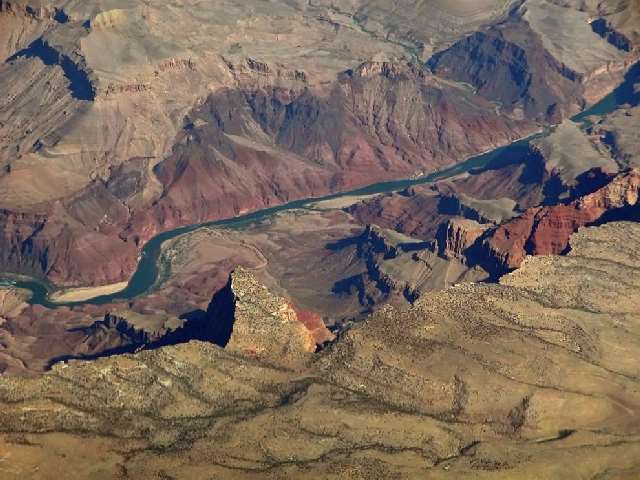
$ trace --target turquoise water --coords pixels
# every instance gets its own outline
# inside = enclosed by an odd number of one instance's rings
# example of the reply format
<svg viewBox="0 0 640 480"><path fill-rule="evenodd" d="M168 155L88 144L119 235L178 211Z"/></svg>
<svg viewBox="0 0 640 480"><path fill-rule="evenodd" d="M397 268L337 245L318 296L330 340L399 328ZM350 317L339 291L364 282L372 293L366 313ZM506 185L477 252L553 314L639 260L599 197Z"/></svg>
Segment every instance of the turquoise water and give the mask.
<svg viewBox="0 0 640 480"><path fill-rule="evenodd" d="M220 227L241 229L266 219L280 212L308 207L311 203L353 195L363 195L384 193L402 190L410 186L428 183L454 176L461 173L485 167L497 168L524 156L528 150L530 141L544 136L546 133L540 133L462 162L451 167L419 178L377 183L355 190L318 198L303 199L229 219L186 226L158 234L144 245L136 270L125 289L113 294L96 297L86 301L59 304L48 301L49 295L54 289L52 285L45 281L34 279L0 279L0 285L9 284L32 291L30 303L42 305L49 308L89 304L96 305L131 299L149 292L154 288L158 275L158 262L163 242L203 227ZM640 92L636 92L634 85L640 78L640 63L630 69L623 83L613 92L601 101L573 118L574 121L588 123L588 117L594 115L604 115L611 112L621 105L628 104L638 105L640 98Z"/></svg>
<svg viewBox="0 0 640 480"><path fill-rule="evenodd" d="M637 83L640 82L640 63L637 63L629 69L622 84L615 89L615 90L600 101L572 118L573 121L587 123L585 124L590 125L589 116L599 116L607 114L626 104L633 106L640 104L640 89Z"/></svg>
<svg viewBox="0 0 640 480"><path fill-rule="evenodd" d="M85 301L62 303L53 303L47 298L54 289L52 285L44 281L36 279L15 279L10 282L17 287L27 289L33 292L29 303L42 305L48 308L89 304L96 305L131 299L151 291L155 284L158 276L158 261L161 251L161 245L166 241L204 227L219 227L240 229L264 220L280 212L308 207L315 202L353 195L366 195L398 191L413 185L429 183L489 165L493 168L498 167L500 162L510 162L528 150L528 141L543 134L538 134L475 157L446 169L419 178L377 183L359 189L318 198L303 199L229 219L190 225L161 233L151 239L144 245L136 270L125 289L117 293L100 296Z"/></svg>

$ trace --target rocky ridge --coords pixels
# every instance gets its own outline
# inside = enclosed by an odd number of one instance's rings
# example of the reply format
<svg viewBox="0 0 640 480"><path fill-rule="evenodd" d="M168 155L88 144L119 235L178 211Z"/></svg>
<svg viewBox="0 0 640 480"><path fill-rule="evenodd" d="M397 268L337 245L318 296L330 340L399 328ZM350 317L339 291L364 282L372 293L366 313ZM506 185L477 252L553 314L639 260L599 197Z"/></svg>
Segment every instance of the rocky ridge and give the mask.
<svg viewBox="0 0 640 480"><path fill-rule="evenodd" d="M498 284L466 284L425 296L407 311L385 308L343 334L336 344L301 364L286 356L275 362L242 350L229 351L201 341L98 360L56 365L50 373L35 379L0 378L0 443L12 469L2 472L8 478L52 478L61 470L78 479L99 473L139 478L221 476L225 478L414 478L427 475L433 478L474 478L489 474L506 478L532 478L542 473L565 478L595 477L613 479L640 473L640 439L633 411L638 408L638 315L638 223L613 223L583 230L572 237L572 250L567 257L532 257ZM51 466L46 471L33 469L44 461Z"/></svg>
<svg viewBox="0 0 640 480"><path fill-rule="evenodd" d="M298 362L303 355L314 352L317 345L331 339L331 335L322 322L295 308L290 300L272 294L263 284L259 283L251 272L242 268L238 268L230 275L228 284L215 295L207 311L207 321L210 325L210 338L230 352L238 352L272 361Z"/></svg>
<svg viewBox="0 0 640 480"><path fill-rule="evenodd" d="M569 203L555 206L530 208L518 217L497 227L484 243L487 255L499 264L498 270L508 270L518 267L527 255L559 255L568 248L570 236L580 228L610 218L637 219L637 205L640 186L640 171L634 169L617 175L605 186L590 194L581 197Z"/></svg>

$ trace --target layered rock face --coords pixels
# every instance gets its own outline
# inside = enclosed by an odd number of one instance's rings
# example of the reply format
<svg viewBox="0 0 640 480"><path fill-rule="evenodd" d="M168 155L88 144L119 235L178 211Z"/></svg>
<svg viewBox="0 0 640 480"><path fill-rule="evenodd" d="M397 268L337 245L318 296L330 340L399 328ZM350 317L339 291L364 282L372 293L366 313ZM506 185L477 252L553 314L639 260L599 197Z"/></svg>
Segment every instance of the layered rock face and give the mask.
<svg viewBox="0 0 640 480"><path fill-rule="evenodd" d="M151 345L157 345L176 335L185 328L185 321L166 314L141 314L128 310L116 310L106 313L103 319L95 321L89 327L77 327L76 331L83 334L84 338L70 349L69 355L51 359L50 364L66 359L77 358L92 358L128 352Z"/></svg>
<svg viewBox="0 0 640 480"><path fill-rule="evenodd" d="M207 343L195 342L88 362L77 361L56 365L52 372L36 379L0 378L0 444L10 469L3 472L6 478L50 478L63 470L71 478L126 475L138 478L170 477L183 478L346 478L418 478L538 477L541 473L568 478L625 478L640 473L637 419L632 413L640 407L636 386L638 374L638 258L640 226L628 222L582 230L572 238L572 250L567 257L534 257L498 284L462 285L423 297L407 312L387 307L343 334L336 344L303 364L238 350L231 352ZM46 462L51 468L34 470ZM278 328L289 319L280 318Z"/></svg>
<svg viewBox="0 0 640 480"><path fill-rule="evenodd" d="M412 187L401 192L377 197L354 204L346 209L357 221L365 225L373 224L383 228L392 229L411 236L430 240L434 238L439 224L447 220L448 216L441 211L440 204L442 197L437 190L426 187Z"/></svg>
<svg viewBox="0 0 640 480"><path fill-rule="evenodd" d="M238 267L230 276L228 284L215 295L207 311L207 328L211 339L229 351L252 355L265 359L292 362L300 361L300 357L315 351L317 345L333 338L322 322L311 313L297 310L289 300L272 294L263 284L259 283L251 271Z"/></svg>
<svg viewBox="0 0 640 480"><path fill-rule="evenodd" d="M544 172L551 162L543 157L546 163L539 164L547 183L534 183L531 189L522 184L523 174L517 182L505 175L509 169L502 168L496 176L492 171L430 187L417 187L401 194L391 194L362 202L346 209L359 221L370 221L377 225L415 234L434 244L432 250L445 260L456 260L467 266L478 266L497 277L519 266L527 255L559 255L567 252L570 236L581 227L619 219L634 220L638 218L637 206L640 171L633 169L614 175L595 170L579 175L556 192L552 192L555 179L562 181L557 171ZM501 194L515 195L525 206L530 199L541 198L543 190L553 199L562 191L569 199L555 205L530 207L519 214L515 211L500 219ZM466 195L465 191L492 198L486 201ZM516 202L502 202L511 208ZM511 169L512 174L523 170ZM494 179L504 180L496 185ZM482 190L476 190L482 184Z"/></svg>
<svg viewBox="0 0 640 480"><path fill-rule="evenodd" d="M498 227L484 244L489 256L496 260L501 269L510 269L518 267L527 255L557 255L563 253L569 245L569 237L581 227L609 218L637 218L637 210L633 209L637 205L640 186L640 171L632 170L616 176L605 186L597 191L566 204L548 207L538 207L527 210L520 216Z"/></svg>
<svg viewBox="0 0 640 480"><path fill-rule="evenodd" d="M484 31L477 32L461 40L446 50L436 53L428 62L432 70L444 76L473 85L479 94L496 101L507 114L549 119L555 122L578 111L586 104L593 104L611 92L622 80L625 73L638 59L637 52L627 53L633 48L624 42L625 35L615 29L622 23L619 18L613 20L614 15L627 16L632 31L638 34L637 9L629 4L608 5L611 10L600 5L596 8L575 2L564 2L562 6L543 0L529 0L520 4L517 15ZM609 18L616 26L609 25L610 36L604 35L597 25L607 24ZM584 48L585 42L589 42L589 48ZM519 23L522 18L527 24Z"/></svg>
<svg viewBox="0 0 640 480"><path fill-rule="evenodd" d="M188 128L177 142L172 155L157 166L155 171L165 190L150 216L148 212L134 218L133 231L143 232L143 240L159 230L177 225L228 216L303 197L350 189L380 180L408 176L418 171L429 171L513 140L532 127L526 122L515 121L497 115L492 105L461 88L442 82L415 65L398 63L370 62L340 75L337 81L320 89L303 86L294 89L266 88L255 90L227 90L212 96L189 117Z"/></svg>
<svg viewBox="0 0 640 480"><path fill-rule="evenodd" d="M472 220L466 219L454 218L441 225L436 237L439 255L446 259L454 258L457 259L465 259L465 251L469 248L479 239L490 226L484 225Z"/></svg>
<svg viewBox="0 0 640 480"><path fill-rule="evenodd" d="M463 253L454 253L453 249L461 248L462 238L466 236L472 237L477 236L474 228L470 228L466 234L459 228L452 229L433 241L426 242L418 238L413 238L392 230L370 225L358 236L341 241L331 247L336 252L332 262L343 262L349 274L334 283L332 291L338 299L350 296L357 299L361 307L359 318L388 304L403 306L414 302L428 291L439 290L460 282L481 281L489 276L483 269L467 263ZM469 228L474 222L458 218L450 222L460 226L466 224ZM479 232L488 227L475 224Z"/></svg>
<svg viewBox="0 0 640 480"><path fill-rule="evenodd" d="M85 284L97 283L102 284L112 283L129 276L136 266L138 248L134 242L118 237L117 229L112 222L122 220L121 211L117 209L104 211L102 219L88 219L92 214L90 209L103 209L102 199L86 197L86 202L78 201L77 208L72 212L65 213L64 219L51 218L48 214L28 213L20 213L9 210L0 210L0 258L5 270L41 277L46 277L60 285Z"/></svg>
<svg viewBox="0 0 640 480"><path fill-rule="evenodd" d="M513 115L524 115L530 118L562 118L563 112L576 113L580 107L580 84L578 74L565 66L544 49L540 40L532 30L520 28L513 23L507 23L486 32L478 32L462 40L447 50L436 54L429 62L429 66L437 74L473 85L479 94L497 102Z"/></svg>

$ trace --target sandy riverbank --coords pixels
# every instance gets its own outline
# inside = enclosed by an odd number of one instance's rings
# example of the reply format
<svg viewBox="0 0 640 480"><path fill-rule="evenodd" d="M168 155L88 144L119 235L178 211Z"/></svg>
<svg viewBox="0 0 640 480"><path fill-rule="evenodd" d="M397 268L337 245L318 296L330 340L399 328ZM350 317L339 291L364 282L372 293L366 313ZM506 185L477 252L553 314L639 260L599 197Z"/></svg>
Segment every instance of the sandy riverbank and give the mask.
<svg viewBox="0 0 640 480"><path fill-rule="evenodd" d="M382 194L376 193L377 194L359 195L342 195L338 197L326 200L322 200L308 204L308 207L314 209L325 210L340 209L348 207L358 202L376 197Z"/></svg>
<svg viewBox="0 0 640 480"><path fill-rule="evenodd" d="M125 289L129 282L121 282L112 284L94 287L85 287L73 288L61 290L50 295L50 301L56 303L62 303L86 301L96 297L113 294Z"/></svg>

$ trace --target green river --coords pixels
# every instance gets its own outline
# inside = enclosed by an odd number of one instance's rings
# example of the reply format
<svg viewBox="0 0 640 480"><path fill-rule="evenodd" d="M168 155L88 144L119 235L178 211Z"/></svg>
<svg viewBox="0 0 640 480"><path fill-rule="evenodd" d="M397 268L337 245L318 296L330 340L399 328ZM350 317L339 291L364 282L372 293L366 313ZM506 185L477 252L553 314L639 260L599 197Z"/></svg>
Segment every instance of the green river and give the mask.
<svg viewBox="0 0 640 480"><path fill-rule="evenodd" d="M219 227L240 229L268 218L280 212L308 207L312 203L344 196L377 194L398 191L413 185L423 184L445 179L464 172L488 166L494 168L519 158L526 158L530 141L546 135L550 130L539 133L484 154L476 156L451 167L419 178L377 183L356 190L335 194L320 198L303 199L229 219L191 225L160 233L148 241L143 247L136 270L125 289L115 293L96 297L84 301L64 303L54 303L49 300L49 295L55 290L55 286L44 280L8 275L0 279L0 285L13 285L19 288L30 290L32 294L29 302L51 308L90 304L97 305L126 300L148 293L156 286L158 275L158 262L163 242L203 227ZM636 83L640 78L640 64L636 64L629 71L623 83L613 92L595 105L574 117L574 121L581 122L586 126L591 125L588 117L605 115L624 104L638 105L640 98L640 92L636 88Z"/></svg>

